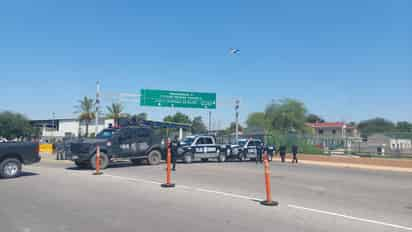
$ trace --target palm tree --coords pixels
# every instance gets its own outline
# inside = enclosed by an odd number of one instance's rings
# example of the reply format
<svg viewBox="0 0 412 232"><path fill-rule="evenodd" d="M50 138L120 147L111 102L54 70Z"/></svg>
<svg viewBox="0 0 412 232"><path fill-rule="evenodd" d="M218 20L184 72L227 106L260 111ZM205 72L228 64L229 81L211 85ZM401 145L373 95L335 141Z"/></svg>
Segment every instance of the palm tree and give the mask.
<svg viewBox="0 0 412 232"><path fill-rule="evenodd" d="M89 125L91 121L91 120L95 119L96 114L95 109L95 105L94 100L86 96L83 99L78 101L79 105L76 106L77 110L76 112L77 114L78 112L80 121L84 121L86 125L86 132L85 136L87 137L89 133Z"/></svg>
<svg viewBox="0 0 412 232"><path fill-rule="evenodd" d="M110 118L114 119L114 126L117 127L119 120L122 116L122 113L124 109L123 105L120 103L112 103L112 105L106 107L108 112L110 112L106 115L109 119Z"/></svg>

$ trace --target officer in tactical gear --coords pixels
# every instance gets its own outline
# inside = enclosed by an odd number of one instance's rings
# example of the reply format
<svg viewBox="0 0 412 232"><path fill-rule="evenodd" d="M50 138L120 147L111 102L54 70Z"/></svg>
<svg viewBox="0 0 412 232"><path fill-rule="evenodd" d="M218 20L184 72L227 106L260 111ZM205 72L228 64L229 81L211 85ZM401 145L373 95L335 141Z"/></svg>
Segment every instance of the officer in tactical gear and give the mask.
<svg viewBox="0 0 412 232"><path fill-rule="evenodd" d="M173 164L172 171L176 171L176 163L178 156L178 150L180 142L179 141L179 136L176 135L174 138L174 139L171 143L171 156Z"/></svg>

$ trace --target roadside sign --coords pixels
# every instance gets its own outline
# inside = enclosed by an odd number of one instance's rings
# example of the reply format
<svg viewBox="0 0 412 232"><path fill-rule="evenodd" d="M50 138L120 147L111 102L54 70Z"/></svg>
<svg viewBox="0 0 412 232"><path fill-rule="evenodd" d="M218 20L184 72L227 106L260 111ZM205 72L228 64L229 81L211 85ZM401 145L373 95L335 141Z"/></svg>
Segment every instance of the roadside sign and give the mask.
<svg viewBox="0 0 412 232"><path fill-rule="evenodd" d="M211 109L216 109L216 93L205 93L195 92L175 91L161 90L145 89L141 89L140 106L165 107L188 108Z"/></svg>

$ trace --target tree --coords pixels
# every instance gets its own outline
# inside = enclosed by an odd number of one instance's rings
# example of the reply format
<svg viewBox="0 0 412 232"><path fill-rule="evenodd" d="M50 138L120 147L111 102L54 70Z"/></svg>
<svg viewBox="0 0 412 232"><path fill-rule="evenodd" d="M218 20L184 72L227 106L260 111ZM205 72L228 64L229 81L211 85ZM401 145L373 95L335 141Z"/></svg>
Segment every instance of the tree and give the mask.
<svg viewBox="0 0 412 232"><path fill-rule="evenodd" d="M370 119L365 121L361 121L358 125L358 128L363 136L368 136L375 133L383 133L392 132L394 131L396 127L394 123L390 121L383 118L373 118L375 119Z"/></svg>
<svg viewBox="0 0 412 232"><path fill-rule="evenodd" d="M0 137L3 137L7 139L12 139L24 137L28 137L34 135L39 130L34 129L31 125L29 121L24 115L7 111L0 113Z"/></svg>
<svg viewBox="0 0 412 232"><path fill-rule="evenodd" d="M307 114L306 121L308 123L323 123L326 121L319 116L315 114L309 114L308 116Z"/></svg>
<svg viewBox="0 0 412 232"><path fill-rule="evenodd" d="M305 132L306 113L306 109L303 103L296 100L290 99L283 99L279 101L271 103L266 107L265 114L267 120L271 126L273 130L277 130L285 133L290 131Z"/></svg>
<svg viewBox="0 0 412 232"><path fill-rule="evenodd" d="M182 113L178 112L174 115L170 115L165 117L164 120L165 122L182 123L186 124L190 124L192 123L189 117L189 116L186 115Z"/></svg>
<svg viewBox="0 0 412 232"><path fill-rule="evenodd" d="M396 131L399 132L412 132L412 123L410 123L406 121L401 121L397 123L396 127Z"/></svg>
<svg viewBox="0 0 412 232"><path fill-rule="evenodd" d="M269 124L267 120L264 112L254 112L256 113L251 113L248 117L246 121L247 129L249 131L256 131L258 130L263 131L267 129Z"/></svg>
<svg viewBox="0 0 412 232"><path fill-rule="evenodd" d="M202 119L202 117L198 116L199 117L195 117L192 122L192 126L191 130L193 134L199 134L206 133L207 131L207 129Z"/></svg>
<svg viewBox="0 0 412 232"><path fill-rule="evenodd" d="M236 122L231 122L230 126L229 127L225 129L225 133L228 134L232 134L236 132ZM239 129L238 127L239 132L241 132L245 129L239 124Z"/></svg>
<svg viewBox="0 0 412 232"><path fill-rule="evenodd" d="M77 110L78 111L75 112L79 114L79 118L80 120L85 122L86 126L86 132L85 136L87 137L89 133L89 125L91 121L91 120L95 119L96 114L95 113L95 107L94 100L86 96L83 99L78 101L78 104L80 104L76 106Z"/></svg>
<svg viewBox="0 0 412 232"><path fill-rule="evenodd" d="M131 117L133 121L137 121L135 122L146 120L148 119L148 117L147 113L143 113L145 112L134 115Z"/></svg>
<svg viewBox="0 0 412 232"><path fill-rule="evenodd" d="M122 104L120 103L112 103L112 105L106 107L108 112L108 114L106 116L109 118L114 119L114 126L117 127L119 120L122 116L122 115L124 108Z"/></svg>

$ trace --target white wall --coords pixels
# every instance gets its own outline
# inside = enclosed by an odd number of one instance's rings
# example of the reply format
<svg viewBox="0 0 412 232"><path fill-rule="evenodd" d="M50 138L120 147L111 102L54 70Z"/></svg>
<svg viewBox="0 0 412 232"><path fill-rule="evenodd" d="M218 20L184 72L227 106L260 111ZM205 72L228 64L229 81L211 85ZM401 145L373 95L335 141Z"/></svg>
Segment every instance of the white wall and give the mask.
<svg viewBox="0 0 412 232"><path fill-rule="evenodd" d="M53 130L49 128L45 129L44 127L43 130L42 136L45 137L63 137L67 134L65 133L70 133L75 136L78 136L79 132L79 124L80 126L80 130L82 135L84 135L86 131L86 126L82 121L81 126L79 120L75 119L64 119L62 120L58 120L59 126L58 130ZM103 119L105 120L100 120L98 127L99 132L104 129L109 127L109 124L114 124L114 120L112 119ZM95 121L94 121L89 124L89 134L90 134L95 132Z"/></svg>

